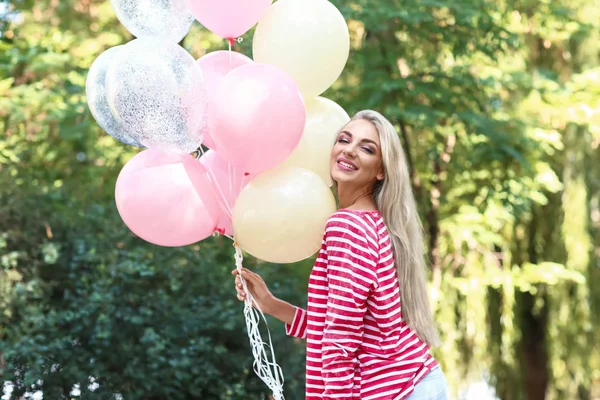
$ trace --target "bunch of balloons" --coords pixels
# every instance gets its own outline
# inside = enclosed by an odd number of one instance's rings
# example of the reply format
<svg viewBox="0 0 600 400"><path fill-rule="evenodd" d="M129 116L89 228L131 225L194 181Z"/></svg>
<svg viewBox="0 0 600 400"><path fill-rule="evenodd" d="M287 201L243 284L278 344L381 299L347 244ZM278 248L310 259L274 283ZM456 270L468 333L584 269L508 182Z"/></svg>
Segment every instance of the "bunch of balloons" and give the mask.
<svg viewBox="0 0 600 400"><path fill-rule="evenodd" d="M233 237L239 246L254 256L270 262L287 263L304 259L318 251L326 220L335 210L335 202L330 189L329 153L338 131L350 118L336 102L318 96L332 85L342 72L349 55L349 34L344 18L336 7L325 0L255 0L110 0L118 19L137 38L126 44L107 49L92 64L85 84L89 107L98 124L110 135L121 142L145 149L127 162L118 177L115 194L117 208L125 224L137 235L147 241L162 246L183 246L197 242L217 232ZM230 43L229 49L206 54L197 60L178 44L186 35L195 20ZM255 26L252 58L230 49L232 43Z"/></svg>

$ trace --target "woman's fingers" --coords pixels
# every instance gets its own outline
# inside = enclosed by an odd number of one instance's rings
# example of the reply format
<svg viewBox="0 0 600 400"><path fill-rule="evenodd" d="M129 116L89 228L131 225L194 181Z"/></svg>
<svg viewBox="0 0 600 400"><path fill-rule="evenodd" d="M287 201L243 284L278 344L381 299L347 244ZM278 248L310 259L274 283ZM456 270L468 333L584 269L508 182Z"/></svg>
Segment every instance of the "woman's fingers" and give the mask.
<svg viewBox="0 0 600 400"><path fill-rule="evenodd" d="M237 293L240 294L246 295L245 294L245 293L243 289L243 288L235 286L237 287L235 288Z"/></svg>
<svg viewBox="0 0 600 400"><path fill-rule="evenodd" d="M244 302L247 298L247 294L244 290L244 286L241 278L243 278L247 285L248 290L249 289L253 296L256 296L254 291L258 291L256 294L260 296L264 294L265 290L268 294L268 290L261 276L245 268L241 268L241 271L236 269L232 271L232 275L235 276L235 281L234 285L237 293L237 299Z"/></svg>
<svg viewBox="0 0 600 400"><path fill-rule="evenodd" d="M236 269L231 272L235 277L235 287L237 294L237 299L240 301L245 301L246 299L246 294L243 290L243 286L240 277L239 271Z"/></svg>
<svg viewBox="0 0 600 400"><path fill-rule="evenodd" d="M256 275L258 275L248 269L244 267L241 268L242 272L243 273ZM240 271L237 269L233 269L231 273L233 275L239 275Z"/></svg>
<svg viewBox="0 0 600 400"><path fill-rule="evenodd" d="M235 281L236 286L240 288L243 288L243 285L239 277L240 276L236 276Z"/></svg>
<svg viewBox="0 0 600 400"><path fill-rule="evenodd" d="M245 268L242 268L242 272L241 275L242 277L250 282L255 281L258 277L260 280L260 276ZM240 272L237 269L232 271L232 275L236 276L236 282L238 282L240 276Z"/></svg>
<svg viewBox="0 0 600 400"><path fill-rule="evenodd" d="M246 280L249 282L253 283L256 282L257 277L258 275L253 273L250 271L243 268L242 271L241 276Z"/></svg>
<svg viewBox="0 0 600 400"><path fill-rule="evenodd" d="M235 270L234 272L236 272L235 282L235 286L240 289L243 288L243 285L241 280L239 274L236 273L239 271ZM250 282L249 279L248 282ZM244 277L245 279L245 276Z"/></svg>

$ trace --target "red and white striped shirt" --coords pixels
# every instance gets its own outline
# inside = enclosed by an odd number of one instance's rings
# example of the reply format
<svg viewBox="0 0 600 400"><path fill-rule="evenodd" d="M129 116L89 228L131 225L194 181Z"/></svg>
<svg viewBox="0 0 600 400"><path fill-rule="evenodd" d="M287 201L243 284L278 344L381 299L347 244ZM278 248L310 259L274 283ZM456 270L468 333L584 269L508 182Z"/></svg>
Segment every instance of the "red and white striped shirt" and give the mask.
<svg viewBox="0 0 600 400"><path fill-rule="evenodd" d="M438 365L428 348L408 326L402 318L399 285L395 268L391 241L382 217L378 211L359 211L343 209L336 212L328 220L321 249L309 279L307 311L297 308L292 325L286 325L286 334L307 339L306 372L306 399L391 399L398 400L407 398L421 378Z"/></svg>

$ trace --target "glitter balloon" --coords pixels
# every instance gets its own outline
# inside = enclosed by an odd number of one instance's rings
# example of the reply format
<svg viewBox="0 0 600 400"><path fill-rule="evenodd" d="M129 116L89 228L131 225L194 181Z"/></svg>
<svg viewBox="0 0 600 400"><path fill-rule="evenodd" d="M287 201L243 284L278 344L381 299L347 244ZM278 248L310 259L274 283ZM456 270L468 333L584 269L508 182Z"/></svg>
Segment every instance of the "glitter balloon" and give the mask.
<svg viewBox="0 0 600 400"><path fill-rule="evenodd" d="M120 22L134 35L139 38L149 37L162 38L169 40L170 42L177 43L187 34L194 19L190 11L185 4L184 0L111 0L112 6Z"/></svg>
<svg viewBox="0 0 600 400"><path fill-rule="evenodd" d="M169 152L189 153L200 147L207 124L206 95L202 71L190 54L177 44L155 39L137 39L127 44L118 54L107 73L108 102L114 115L127 134L134 138L146 147Z"/></svg>
<svg viewBox="0 0 600 400"><path fill-rule="evenodd" d="M98 125L114 138L126 144L139 147L144 147L139 142L125 133L120 125L115 119L111 111L107 102L106 83L106 74L107 70L113 61L115 56L123 46L117 46L104 51L93 63L89 70L86 81L86 96L89 108Z"/></svg>

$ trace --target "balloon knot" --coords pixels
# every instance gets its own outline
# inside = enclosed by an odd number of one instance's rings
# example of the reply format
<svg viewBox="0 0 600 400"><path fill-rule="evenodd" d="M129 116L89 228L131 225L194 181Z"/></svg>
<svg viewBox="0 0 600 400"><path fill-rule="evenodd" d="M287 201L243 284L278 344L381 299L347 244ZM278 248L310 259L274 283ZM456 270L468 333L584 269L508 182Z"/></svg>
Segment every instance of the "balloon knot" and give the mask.
<svg viewBox="0 0 600 400"><path fill-rule="evenodd" d="M198 148L198 149L191 153L190 154L193 158L198 159L200 158L201 154L201 148Z"/></svg>
<svg viewBox="0 0 600 400"><path fill-rule="evenodd" d="M245 171L244 176L248 176L251 174L247 172L246 173Z"/></svg>
<svg viewBox="0 0 600 400"><path fill-rule="evenodd" d="M236 39L234 38L227 38L228 42L229 42L230 46L232 46L236 43Z"/></svg>

